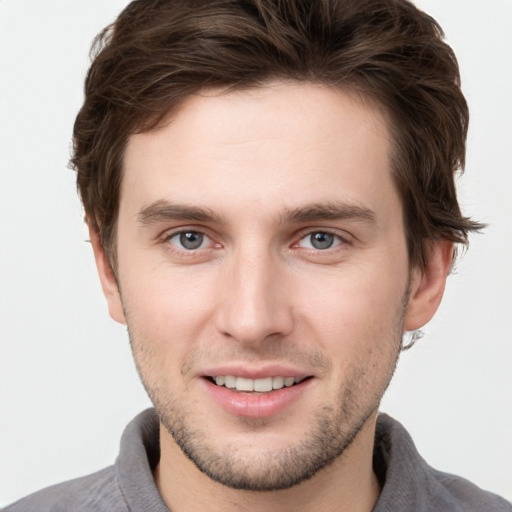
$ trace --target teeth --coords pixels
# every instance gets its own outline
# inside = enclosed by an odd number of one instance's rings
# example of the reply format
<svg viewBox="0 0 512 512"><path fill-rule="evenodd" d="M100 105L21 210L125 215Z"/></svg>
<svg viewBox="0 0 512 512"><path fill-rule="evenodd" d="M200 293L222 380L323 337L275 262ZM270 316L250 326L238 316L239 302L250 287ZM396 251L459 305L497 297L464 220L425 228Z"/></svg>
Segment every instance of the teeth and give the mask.
<svg viewBox="0 0 512 512"><path fill-rule="evenodd" d="M251 379L240 377L239 376L236 380L235 388L236 386L237 391L247 391L249 392L254 390L254 383L255 381Z"/></svg>
<svg viewBox="0 0 512 512"><path fill-rule="evenodd" d="M272 380L272 388L275 389L279 389L283 388L284 384L284 377L274 377Z"/></svg>
<svg viewBox="0 0 512 512"><path fill-rule="evenodd" d="M273 379L270 377L266 378L263 378L254 380L254 391L263 392L268 392L272 390L273 388Z"/></svg>
<svg viewBox="0 0 512 512"><path fill-rule="evenodd" d="M235 387L236 380L235 377L231 376L225 376L224 378L225 382L225 385L227 388L234 389Z"/></svg>
<svg viewBox="0 0 512 512"><path fill-rule="evenodd" d="M251 379L242 377L226 376L216 376L212 378L218 386L224 386L230 389L235 389L242 392L269 392L273 390L281 389L284 387L289 387L302 381L302 378L286 377L279 376L256 379Z"/></svg>
<svg viewBox="0 0 512 512"><path fill-rule="evenodd" d="M296 380L292 377L288 377L284 379L284 385L285 387L289 387L293 385L295 381Z"/></svg>

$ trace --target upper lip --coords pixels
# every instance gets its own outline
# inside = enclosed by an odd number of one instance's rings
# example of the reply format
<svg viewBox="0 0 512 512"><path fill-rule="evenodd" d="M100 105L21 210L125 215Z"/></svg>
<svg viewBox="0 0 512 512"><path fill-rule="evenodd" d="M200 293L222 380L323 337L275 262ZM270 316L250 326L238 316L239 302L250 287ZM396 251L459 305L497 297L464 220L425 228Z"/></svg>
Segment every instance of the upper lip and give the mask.
<svg viewBox="0 0 512 512"><path fill-rule="evenodd" d="M285 377L305 378L311 376L311 374L299 369L280 364L273 364L254 366L256 365L229 364L212 367L201 371L201 376L205 377L226 376L230 376L241 377L251 379L259 379L278 376Z"/></svg>

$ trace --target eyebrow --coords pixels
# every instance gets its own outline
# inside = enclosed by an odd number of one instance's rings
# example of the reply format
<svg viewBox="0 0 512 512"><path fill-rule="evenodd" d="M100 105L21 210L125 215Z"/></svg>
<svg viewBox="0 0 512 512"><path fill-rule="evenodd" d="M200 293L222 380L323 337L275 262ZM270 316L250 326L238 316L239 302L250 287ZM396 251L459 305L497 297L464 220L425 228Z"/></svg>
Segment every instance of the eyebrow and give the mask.
<svg viewBox="0 0 512 512"><path fill-rule="evenodd" d="M371 224L376 222L375 213L370 209L360 204L332 203L316 203L293 209L288 209L278 216L280 223L301 223L328 220L351 220L360 221ZM226 221L222 217L210 209L182 204L175 204L165 200L159 200L141 209L137 215L138 222L143 225L150 225L171 220L185 220L199 222L220 224Z"/></svg>
<svg viewBox="0 0 512 512"><path fill-rule="evenodd" d="M282 217L283 222L291 222L298 223L328 220L349 220L362 221L371 224L376 222L376 217L374 212L368 207L358 204L336 203L331 203L324 204L314 204L286 211Z"/></svg>
<svg viewBox="0 0 512 512"><path fill-rule="evenodd" d="M137 215L138 222L144 225L150 225L155 223L173 220L186 220L206 223L211 222L222 223L222 218L210 209L180 204L173 204L166 200L159 200L155 202L139 211Z"/></svg>

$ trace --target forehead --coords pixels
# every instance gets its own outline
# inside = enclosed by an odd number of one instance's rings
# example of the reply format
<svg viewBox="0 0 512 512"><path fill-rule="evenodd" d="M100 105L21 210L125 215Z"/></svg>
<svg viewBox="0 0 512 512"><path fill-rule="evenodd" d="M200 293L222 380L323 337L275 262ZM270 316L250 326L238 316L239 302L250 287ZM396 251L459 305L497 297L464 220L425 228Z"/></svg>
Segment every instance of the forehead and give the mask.
<svg viewBox="0 0 512 512"><path fill-rule="evenodd" d="M278 215L281 209L295 209L306 203L345 202L386 210L386 202L398 201L390 174L390 145L387 121L381 110L351 93L319 84L277 83L237 92L206 91L188 98L165 124L156 130L131 136L125 155L120 210L132 214L158 200L198 205L223 213L230 209L244 212L251 208Z"/></svg>

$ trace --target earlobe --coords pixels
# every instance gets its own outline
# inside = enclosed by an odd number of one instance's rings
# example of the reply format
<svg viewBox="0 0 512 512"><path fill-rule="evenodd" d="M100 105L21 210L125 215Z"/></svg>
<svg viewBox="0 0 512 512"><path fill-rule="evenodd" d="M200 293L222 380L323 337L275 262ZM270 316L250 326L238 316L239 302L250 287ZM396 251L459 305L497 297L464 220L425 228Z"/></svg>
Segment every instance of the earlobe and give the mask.
<svg viewBox="0 0 512 512"><path fill-rule="evenodd" d="M411 281L410 295L404 327L406 331L413 331L422 327L431 320L440 305L443 295L448 274L452 265L453 253L453 244L445 240L433 242L429 249L425 269L414 269Z"/></svg>
<svg viewBox="0 0 512 512"><path fill-rule="evenodd" d="M107 301L110 315L114 320L122 324L126 325L126 321L123 308L117 280L109 260L102 245L98 231L89 224L89 231L90 239L93 249L96 264L103 292Z"/></svg>

